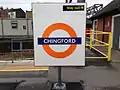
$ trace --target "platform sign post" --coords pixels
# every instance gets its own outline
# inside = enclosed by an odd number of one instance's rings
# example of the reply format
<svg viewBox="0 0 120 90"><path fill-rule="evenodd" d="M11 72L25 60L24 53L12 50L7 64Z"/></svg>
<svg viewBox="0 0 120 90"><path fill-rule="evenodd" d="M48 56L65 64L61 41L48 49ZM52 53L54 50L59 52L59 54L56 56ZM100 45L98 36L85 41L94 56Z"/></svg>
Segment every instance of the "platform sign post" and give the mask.
<svg viewBox="0 0 120 90"><path fill-rule="evenodd" d="M56 66L60 67L58 69L60 75L58 75L58 84L62 84L61 81L61 66L84 66L85 64L85 36L86 18L86 4L84 3L61 3L52 3L34 3L32 4L33 12L34 38L34 50L35 62L35 66Z"/></svg>
<svg viewBox="0 0 120 90"><path fill-rule="evenodd" d="M33 5L32 3L33 11L34 38L34 42L35 66L84 66L85 64L85 35L86 17L86 5L85 3L67 4L68 3L61 4L56 3L58 4L39 3L34 3Z"/></svg>

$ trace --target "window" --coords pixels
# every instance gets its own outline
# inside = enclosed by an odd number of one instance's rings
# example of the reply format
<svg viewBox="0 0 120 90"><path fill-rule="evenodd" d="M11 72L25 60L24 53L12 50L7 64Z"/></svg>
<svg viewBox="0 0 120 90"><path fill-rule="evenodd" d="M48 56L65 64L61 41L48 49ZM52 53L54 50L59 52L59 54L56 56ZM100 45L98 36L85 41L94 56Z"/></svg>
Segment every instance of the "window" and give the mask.
<svg viewBox="0 0 120 90"><path fill-rule="evenodd" d="M22 49L33 49L33 42L23 42L22 45Z"/></svg>
<svg viewBox="0 0 120 90"><path fill-rule="evenodd" d="M96 21L95 19L93 28L96 32L97 28L97 27L98 25L97 26L98 22L97 19Z"/></svg>
<svg viewBox="0 0 120 90"><path fill-rule="evenodd" d="M11 23L12 29L17 29L18 27L18 23L14 22Z"/></svg>
<svg viewBox="0 0 120 90"><path fill-rule="evenodd" d="M23 25L23 29L26 29L26 27L27 26Z"/></svg>
<svg viewBox="0 0 120 90"><path fill-rule="evenodd" d="M20 48L20 42L13 42L12 46L13 44L12 48L13 46L13 51L17 51L18 50L19 52Z"/></svg>

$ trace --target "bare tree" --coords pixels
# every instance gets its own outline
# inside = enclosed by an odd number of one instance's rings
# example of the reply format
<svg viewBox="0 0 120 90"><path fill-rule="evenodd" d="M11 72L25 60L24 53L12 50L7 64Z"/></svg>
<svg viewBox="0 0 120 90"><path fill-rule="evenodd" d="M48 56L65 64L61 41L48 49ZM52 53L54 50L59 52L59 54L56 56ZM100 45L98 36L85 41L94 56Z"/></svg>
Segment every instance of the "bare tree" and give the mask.
<svg viewBox="0 0 120 90"><path fill-rule="evenodd" d="M84 0L77 0L78 3L84 3L86 1Z"/></svg>
<svg viewBox="0 0 120 90"><path fill-rule="evenodd" d="M84 0L77 0L78 3L84 3L86 1ZM71 3L73 1L71 0L66 0L66 3Z"/></svg>

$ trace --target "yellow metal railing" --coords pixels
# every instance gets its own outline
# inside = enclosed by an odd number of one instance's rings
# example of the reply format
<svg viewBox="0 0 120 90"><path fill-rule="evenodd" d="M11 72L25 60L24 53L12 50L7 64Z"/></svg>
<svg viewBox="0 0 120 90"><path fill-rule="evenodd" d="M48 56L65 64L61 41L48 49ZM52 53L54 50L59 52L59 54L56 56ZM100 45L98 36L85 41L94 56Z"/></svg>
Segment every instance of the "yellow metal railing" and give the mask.
<svg viewBox="0 0 120 90"><path fill-rule="evenodd" d="M86 32L86 35L90 35L86 38L90 40L86 41L86 46L87 46L91 49L93 49L103 55L103 57L86 57L86 59L98 59L96 58L101 59L107 59L107 61L111 61L111 50L112 46L111 48L112 44L112 33L111 32L107 32L97 31L89 30L89 34L88 32L86 29L87 34ZM100 36L107 35L108 37L108 41L107 42L103 42L103 41L99 39L98 35L102 35ZM100 49L102 49L105 48L106 49L107 47L107 52L101 51ZM98 48L95 47L99 47L99 49Z"/></svg>

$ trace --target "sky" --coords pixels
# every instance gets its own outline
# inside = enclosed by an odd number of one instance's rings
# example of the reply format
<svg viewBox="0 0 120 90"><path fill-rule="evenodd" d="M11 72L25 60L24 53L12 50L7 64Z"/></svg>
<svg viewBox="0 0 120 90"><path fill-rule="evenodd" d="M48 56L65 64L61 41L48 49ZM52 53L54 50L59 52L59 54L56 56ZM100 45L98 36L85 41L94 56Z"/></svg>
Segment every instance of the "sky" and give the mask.
<svg viewBox="0 0 120 90"><path fill-rule="evenodd" d="M0 6L3 6L4 8L8 8L6 7L11 8L21 8L26 11L27 10L31 10L31 2L65 2L65 0L0 0ZM104 6L105 6L113 0L86 0L87 4L88 7L93 5L96 4L104 4ZM73 2L76 2L78 0L73 0Z"/></svg>

